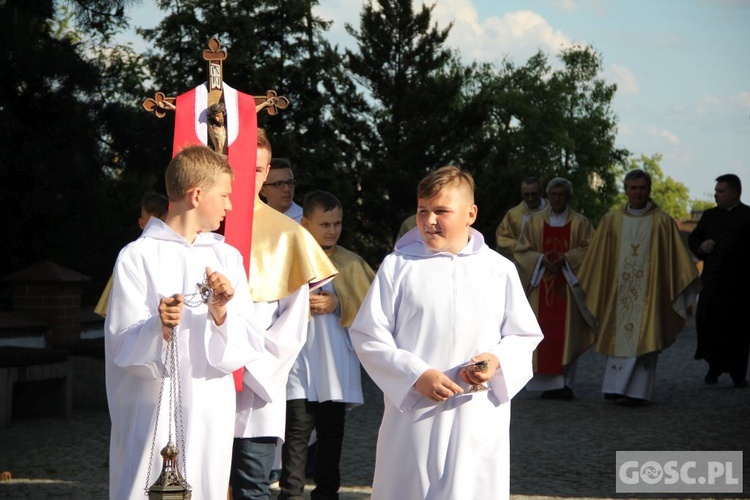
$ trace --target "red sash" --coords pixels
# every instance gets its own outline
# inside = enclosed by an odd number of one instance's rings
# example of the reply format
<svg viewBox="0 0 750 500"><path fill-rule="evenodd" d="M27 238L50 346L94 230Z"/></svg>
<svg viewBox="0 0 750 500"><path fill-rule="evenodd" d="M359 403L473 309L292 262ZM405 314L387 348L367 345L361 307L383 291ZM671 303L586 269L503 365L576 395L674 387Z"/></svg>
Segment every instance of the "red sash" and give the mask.
<svg viewBox="0 0 750 500"><path fill-rule="evenodd" d="M231 199L233 208L226 216L224 226L225 241L239 250L243 257L246 273L249 274L251 250L255 192L255 170L257 143L257 116L253 97L237 91L238 116L227 116L227 122L237 120L237 137L227 145L228 161L234 172L233 189ZM204 113L207 106L206 102L196 106L196 89L191 90L178 96L176 103L175 128L173 146L173 157L186 145L205 144L196 134L196 113ZM243 368L234 373L236 391L242 391L242 378Z"/></svg>
<svg viewBox="0 0 750 500"><path fill-rule="evenodd" d="M567 311L567 283L561 270L554 273L546 272L539 285L538 319L544 338L537 349L537 373L552 374L557 375L563 373L562 362L565 343L565 335ZM563 254L568 251L570 244L570 222L562 227L553 227L545 223L542 236L543 246L542 250L544 253L554 251Z"/></svg>

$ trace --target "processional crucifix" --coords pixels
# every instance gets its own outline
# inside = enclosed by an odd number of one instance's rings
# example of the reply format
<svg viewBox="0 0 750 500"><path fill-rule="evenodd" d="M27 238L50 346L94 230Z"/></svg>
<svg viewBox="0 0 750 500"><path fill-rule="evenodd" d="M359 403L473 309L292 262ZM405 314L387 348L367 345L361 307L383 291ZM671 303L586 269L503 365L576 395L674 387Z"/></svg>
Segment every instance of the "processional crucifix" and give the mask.
<svg viewBox="0 0 750 500"><path fill-rule="evenodd" d="M207 108L220 102L222 97L223 73L223 62L227 57L226 51L222 49L219 40L215 37L208 40L208 48L203 51L202 56L208 63L208 73L209 77L206 83L208 90ZM256 106L256 113L266 109L269 115L276 115L278 110L285 109L289 104L289 100L283 96L278 96L274 90L268 90L265 96L253 96ZM156 117L163 118L167 112L176 110L175 97L167 97L163 92L156 92L153 98L146 98L143 103L143 107L148 111L154 113Z"/></svg>
<svg viewBox="0 0 750 500"><path fill-rule="evenodd" d="M235 174L234 185L233 209L226 217L224 233L227 242L239 249L243 256L246 269L249 269L254 194L257 129L257 113L265 109L269 115L275 115L290 104L285 96L278 96L274 90L268 90L265 96L250 96L231 88L223 82L223 61L228 57L218 39L214 37L208 41L208 47L202 54L208 65L208 78L206 83L176 97L168 97L162 92L156 92L154 96L144 100L143 107L160 119L169 111L175 111L175 128L173 146L173 156L186 145L203 144L222 154L226 154Z"/></svg>
<svg viewBox="0 0 750 500"><path fill-rule="evenodd" d="M289 105L289 100L269 89L264 96L251 96L236 90L223 83L223 61L228 57L218 39L214 37L208 41L208 48L202 52L203 58L208 64L208 78L206 83L175 97L167 97L162 91L144 100L143 107L160 119L171 111L175 112L175 127L173 145L173 157L186 145L203 144L226 156L234 172L232 211L225 218L224 234L226 242L237 248L242 253L246 271L250 269L250 260L255 193L255 182L257 139L257 113L265 109L269 115L275 115ZM152 486L146 485L150 499L167 498L190 498L190 488L187 482L179 473L177 457L178 451L171 441L171 430L170 426L170 443L162 450L163 466L160 476ZM242 372L235 374L235 385L239 391L242 386ZM177 363L176 347L166 353L173 355L172 363ZM170 406L181 406L181 401L170 398ZM209 294L202 299L204 303L211 298ZM185 450L182 442L183 470ZM175 338L171 337L170 344L175 345ZM173 390L179 396L179 386ZM170 417L177 414L170 411Z"/></svg>

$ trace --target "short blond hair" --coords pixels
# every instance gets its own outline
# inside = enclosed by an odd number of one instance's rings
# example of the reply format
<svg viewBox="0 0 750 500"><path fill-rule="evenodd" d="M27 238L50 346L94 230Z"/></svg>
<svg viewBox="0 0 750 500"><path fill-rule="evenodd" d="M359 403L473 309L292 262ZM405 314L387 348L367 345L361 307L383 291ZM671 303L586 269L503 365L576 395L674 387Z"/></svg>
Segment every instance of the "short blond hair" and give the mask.
<svg viewBox="0 0 750 500"><path fill-rule="evenodd" d="M271 158L272 156L272 147L267 135L266 131L262 128L257 128L257 149L265 149L269 151Z"/></svg>
<svg viewBox="0 0 750 500"><path fill-rule="evenodd" d="M177 201L183 198L185 194L193 188L200 187L207 190L214 186L218 181L220 174L227 173L233 178L234 174L232 169L225 157L202 145L186 146L172 159L167 168L165 175L166 191L170 201Z"/></svg>
<svg viewBox="0 0 750 500"><path fill-rule="evenodd" d="M464 185L467 189L473 202L475 186L473 178L469 172L455 166L443 166L427 174L420 182L418 186L417 195L418 199L428 199L438 194L444 187L457 181L459 186Z"/></svg>

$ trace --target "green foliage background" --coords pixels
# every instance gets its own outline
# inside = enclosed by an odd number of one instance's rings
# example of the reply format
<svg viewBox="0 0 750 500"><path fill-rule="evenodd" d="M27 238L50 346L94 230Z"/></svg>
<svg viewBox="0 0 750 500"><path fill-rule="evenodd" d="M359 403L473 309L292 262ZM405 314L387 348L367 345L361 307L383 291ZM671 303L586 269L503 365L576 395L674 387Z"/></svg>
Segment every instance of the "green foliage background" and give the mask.
<svg viewBox="0 0 750 500"><path fill-rule="evenodd" d="M139 2L126 0L56 1L7 0L0 3L0 148L0 182L6 194L0 198L5 242L0 249L0 276L47 259L93 277L85 299L93 304L108 277L119 249L137 236L138 201L145 191L164 191L162 175L170 158L173 118L156 119L143 111L141 102L158 90L174 96L204 82L206 66L200 55L210 37L217 36L230 55L224 65L226 83L256 96L271 88L291 99L293 105L276 116L259 115L259 123L268 129L276 155L292 158L298 179L297 198L316 188L336 193L346 208L342 244L364 255L374 267L391 249L401 221L415 211L417 181L429 170L447 164L459 164L476 176L479 216L475 226L494 248L494 231L506 210L519 202L519 181L532 174L546 181L558 175L570 179L575 187L574 206L595 221L617 204L621 175L629 167L647 168L655 178L654 198L677 218L687 215L687 190L659 170L660 155L631 160L630 153L616 146L617 118L611 107L617 88L602 78L602 55L589 45L565 49L554 62L541 51L522 64L466 65L444 43L452 26L436 26L429 6L414 10L411 0L376 0L363 6L358 26L346 26L357 48L343 51L325 39L330 22L312 15L316 0L157 1L165 16L154 29L139 30L151 46L144 54L114 43L114 35L129 28L128 14Z"/></svg>

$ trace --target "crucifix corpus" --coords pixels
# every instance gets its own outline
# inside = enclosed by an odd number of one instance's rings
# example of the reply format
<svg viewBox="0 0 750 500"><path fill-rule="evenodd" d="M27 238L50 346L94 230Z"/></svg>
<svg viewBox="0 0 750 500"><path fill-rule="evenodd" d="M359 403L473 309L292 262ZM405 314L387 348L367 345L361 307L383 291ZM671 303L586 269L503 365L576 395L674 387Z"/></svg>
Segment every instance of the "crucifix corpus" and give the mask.
<svg viewBox="0 0 750 500"><path fill-rule="evenodd" d="M173 145L173 156L186 145L203 144L222 154L226 155L235 173L233 209L226 217L224 233L227 242L239 249L243 256L246 269L249 268L254 193L256 145L257 137L257 113L264 110L270 115L276 115L278 111L287 108L290 102L286 97L280 96L273 90L268 90L264 96L251 96L235 90L223 82L223 61L228 57L218 39L214 37L208 41L208 48L202 51L202 57L208 64L208 78L206 83L175 97L169 97L160 91L144 100L143 107L160 119L170 111L175 111L175 127Z"/></svg>
<svg viewBox="0 0 750 500"><path fill-rule="evenodd" d="M270 115L275 115L289 105L291 101L269 89L264 96L253 96L237 91L223 82L223 61L228 57L218 39L214 37L208 41L208 48L203 50L202 57L208 64L208 77L206 82L176 97L169 97L160 91L143 101L143 107L158 118L163 118L167 112L175 112L175 126L173 144L173 157L186 145L203 144L226 156L234 172L232 211L227 214L224 227L224 235L226 242L237 248L243 256L246 272L250 269L250 261L255 193L255 180L257 140L257 114L264 109ZM162 476L148 490L149 499L178 498L190 498L190 486L179 472L177 454L181 451L184 457L184 441L180 450L173 445L170 431L170 443L162 450L163 462ZM235 385L238 391L242 388L242 372L235 373ZM177 418L177 411L170 411L170 416ZM175 428L182 428L181 422L175 422ZM179 395L179 386L172 389ZM179 333L174 331L173 338Z"/></svg>

